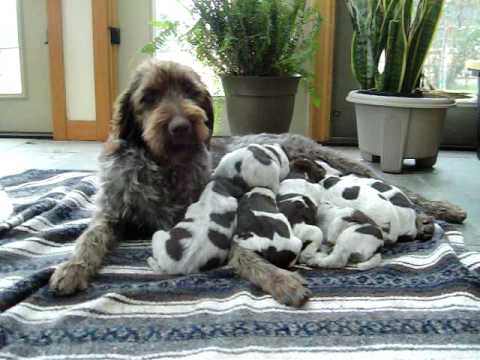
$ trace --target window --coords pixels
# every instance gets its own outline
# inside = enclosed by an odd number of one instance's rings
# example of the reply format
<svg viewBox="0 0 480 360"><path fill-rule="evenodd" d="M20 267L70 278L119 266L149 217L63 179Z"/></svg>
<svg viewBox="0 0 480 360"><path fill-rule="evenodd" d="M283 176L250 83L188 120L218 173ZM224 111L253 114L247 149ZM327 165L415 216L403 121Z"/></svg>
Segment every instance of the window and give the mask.
<svg viewBox="0 0 480 360"><path fill-rule="evenodd" d="M476 79L466 67L465 64L467 60L480 60L480 0L446 0L445 2L443 15L438 26L437 31L424 67L424 71L427 81L436 88L444 90L451 90L465 92L476 93L477 84Z"/></svg>
<svg viewBox="0 0 480 360"><path fill-rule="evenodd" d="M19 42L18 5L18 0L2 0L0 3L0 96L22 95L23 92L21 66L21 50Z"/></svg>
<svg viewBox="0 0 480 360"><path fill-rule="evenodd" d="M221 81L210 68L206 67L196 59L193 50L187 51L184 46L181 46L173 39L167 43L165 47L157 51L156 57L162 60L166 60L175 61L192 67L201 77L214 99L215 114L214 135L219 135L225 133L224 124L224 96ZM192 26L195 20L189 10L192 0L168 1L168 6L166 0L154 0L154 19L160 19L165 18L172 21L177 21L181 24L185 24L186 27Z"/></svg>

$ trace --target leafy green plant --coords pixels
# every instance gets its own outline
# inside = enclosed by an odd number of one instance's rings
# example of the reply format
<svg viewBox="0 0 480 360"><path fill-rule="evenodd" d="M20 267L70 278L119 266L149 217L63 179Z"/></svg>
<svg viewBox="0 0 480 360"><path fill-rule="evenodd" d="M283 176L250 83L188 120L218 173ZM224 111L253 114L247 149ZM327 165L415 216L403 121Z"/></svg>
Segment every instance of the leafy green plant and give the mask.
<svg viewBox="0 0 480 360"><path fill-rule="evenodd" d="M362 89L373 90L390 93L409 94L414 93L418 89L424 63L442 12L444 0L345 0L351 17L354 31L351 54L353 73ZM383 55L384 55L384 66L383 73L378 69Z"/></svg>
<svg viewBox="0 0 480 360"><path fill-rule="evenodd" d="M312 92L312 73L307 69L318 47L317 35L320 28L321 17L316 10L306 5L306 0L194 0L189 8L195 20L194 25L183 31L181 24L163 18L151 24L160 30L153 41L145 46L143 51L151 54L165 46L168 39L174 37L181 43L186 43L194 50L198 59L205 64L213 68L218 75L256 76L284 76L300 74L306 79Z"/></svg>

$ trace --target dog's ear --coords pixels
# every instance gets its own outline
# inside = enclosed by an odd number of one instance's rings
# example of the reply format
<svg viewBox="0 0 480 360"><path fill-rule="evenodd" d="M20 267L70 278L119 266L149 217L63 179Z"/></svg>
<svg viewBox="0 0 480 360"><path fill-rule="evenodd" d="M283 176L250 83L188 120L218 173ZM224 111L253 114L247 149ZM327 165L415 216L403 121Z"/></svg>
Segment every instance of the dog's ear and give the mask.
<svg viewBox="0 0 480 360"><path fill-rule="evenodd" d="M139 128L139 124L135 121L135 117L133 105L131 97L139 85L140 81L139 77L135 77L131 82L127 90L124 91L117 99L115 106L112 120L111 137L112 140L125 140L140 139L141 132Z"/></svg>
<svg viewBox="0 0 480 360"><path fill-rule="evenodd" d="M205 112L207 116L207 121L206 125L208 128L210 132L210 137L211 137L213 133L214 121L214 112L213 99L209 92L205 89L205 95L203 100L200 105Z"/></svg>

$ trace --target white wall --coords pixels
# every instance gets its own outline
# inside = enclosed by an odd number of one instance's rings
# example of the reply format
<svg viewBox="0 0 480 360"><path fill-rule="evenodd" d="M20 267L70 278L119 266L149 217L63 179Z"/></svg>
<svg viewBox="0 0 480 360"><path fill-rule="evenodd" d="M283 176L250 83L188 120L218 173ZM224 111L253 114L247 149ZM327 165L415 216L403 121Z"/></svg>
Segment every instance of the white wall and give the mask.
<svg viewBox="0 0 480 360"><path fill-rule="evenodd" d="M140 51L143 46L151 40L151 29L148 22L151 21L152 11L151 0L118 0L118 8L119 26L121 29L121 44L119 48L118 59L119 76L118 80L120 94L128 85L130 77L137 66L146 56Z"/></svg>

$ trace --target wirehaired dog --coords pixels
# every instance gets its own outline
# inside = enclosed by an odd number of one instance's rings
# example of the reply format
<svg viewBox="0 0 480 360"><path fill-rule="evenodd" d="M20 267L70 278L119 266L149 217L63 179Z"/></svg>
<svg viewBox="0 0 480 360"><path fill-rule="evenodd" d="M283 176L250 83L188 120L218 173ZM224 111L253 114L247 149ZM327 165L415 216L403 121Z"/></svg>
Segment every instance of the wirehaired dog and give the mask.
<svg viewBox="0 0 480 360"><path fill-rule="evenodd" d="M127 90L119 96L115 107L111 133L100 159L101 168L100 175L101 184L97 199L96 213L89 227L78 239L71 259L59 266L50 279L50 288L59 294L70 294L87 287L89 279L98 271L107 252L121 239L149 239L156 230L170 228L182 218L187 207L196 201L210 178L211 164L208 148L214 119L211 96L197 74L192 69L175 63L150 60L141 65L134 75Z"/></svg>

